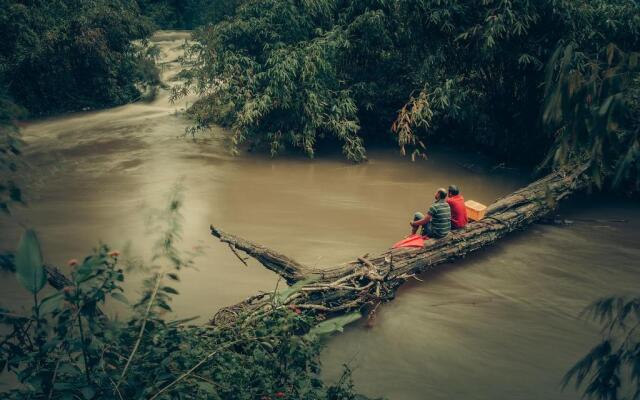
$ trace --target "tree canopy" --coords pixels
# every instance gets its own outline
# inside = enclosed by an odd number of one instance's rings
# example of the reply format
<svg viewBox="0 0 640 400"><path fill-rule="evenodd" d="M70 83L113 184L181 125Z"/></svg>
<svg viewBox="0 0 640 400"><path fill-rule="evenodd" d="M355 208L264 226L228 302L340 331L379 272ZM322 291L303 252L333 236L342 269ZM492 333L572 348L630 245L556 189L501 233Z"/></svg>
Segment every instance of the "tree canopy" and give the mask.
<svg viewBox="0 0 640 400"><path fill-rule="evenodd" d="M579 78L573 71L580 71L586 87L600 94L572 99L588 103L587 108L600 109L612 94L620 106L610 117L618 122L607 131L589 130L590 139L613 134L620 138L614 147L609 139L602 153L612 150L600 172L619 164L622 157L637 165L638 154L619 151L637 145L638 103L633 94L638 88L637 50L640 38L640 4L631 0L597 0L584 3L566 0L487 0L480 2L425 0L390 1L380 0L243 0L231 17L196 30L186 73L187 85L176 92L178 96L193 88L203 97L191 110L199 129L215 122L232 127L232 144L250 143L277 153L287 148L299 149L312 157L320 141L339 141L347 158L357 161L366 159L365 142L395 139L408 150L421 150L422 144L443 141L486 151L506 161L539 163L549 151L555 152L552 161L567 161L562 154L578 157L594 150L562 139L563 126L572 125L574 119L585 116L569 112L544 113L551 106L559 110L558 93L570 93ZM624 70L626 75L613 92L609 92L608 74ZM569 47L572 63L556 54ZM572 147L558 152L561 143L569 143Z"/></svg>
<svg viewBox="0 0 640 400"><path fill-rule="evenodd" d="M159 27L163 29L191 29L206 24L210 24L218 22L233 12L235 8L240 2L240 0L217 0L213 1L207 0L138 0L141 11L144 16L149 18Z"/></svg>
<svg viewBox="0 0 640 400"><path fill-rule="evenodd" d="M140 96L142 86L157 83L157 74L153 60L144 41L152 32L152 24L145 18L140 18L138 5L133 0L92 0L88 1L68 0L0 0L0 34L3 39L0 45L0 85L4 86L8 95L32 115L45 114L118 105L134 100Z"/></svg>

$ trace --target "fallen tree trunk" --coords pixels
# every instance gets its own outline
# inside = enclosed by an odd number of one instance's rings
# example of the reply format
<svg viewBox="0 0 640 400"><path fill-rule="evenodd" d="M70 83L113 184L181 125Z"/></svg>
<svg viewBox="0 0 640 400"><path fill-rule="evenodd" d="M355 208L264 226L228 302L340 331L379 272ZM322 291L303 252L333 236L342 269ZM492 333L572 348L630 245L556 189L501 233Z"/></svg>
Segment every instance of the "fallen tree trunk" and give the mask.
<svg viewBox="0 0 640 400"><path fill-rule="evenodd" d="M365 306L373 306L374 310L380 302L392 299L398 287L413 276L443 263L464 257L474 251L492 244L509 233L524 228L536 221L548 216L555 210L557 203L573 193L588 187L587 164L573 169L555 172L513 193L498 200L489 206L484 219L469 224L463 229L454 231L445 238L427 240L423 248L390 249L372 257L364 256L343 264L322 268L312 268L301 264L275 251L227 233L211 225L211 233L234 250L240 250L260 261L264 266L280 275L290 284L307 280L291 296L282 300L278 306L289 306L293 308L314 310L318 312L334 314L361 309ZM233 306L220 310L210 322L215 325L233 323L239 312L267 311L273 308L273 296L269 293L261 293Z"/></svg>

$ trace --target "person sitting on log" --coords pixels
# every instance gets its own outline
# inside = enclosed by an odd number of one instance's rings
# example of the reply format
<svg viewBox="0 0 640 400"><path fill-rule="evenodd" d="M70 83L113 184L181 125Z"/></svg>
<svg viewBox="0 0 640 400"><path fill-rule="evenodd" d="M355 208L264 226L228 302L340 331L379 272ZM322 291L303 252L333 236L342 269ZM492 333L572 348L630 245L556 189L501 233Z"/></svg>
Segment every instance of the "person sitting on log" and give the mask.
<svg viewBox="0 0 640 400"><path fill-rule="evenodd" d="M446 200L450 207L451 215L451 228L452 230L464 228L468 222L465 201L463 197L460 193L459 188L455 185L450 185L448 189L448 196Z"/></svg>
<svg viewBox="0 0 640 400"><path fill-rule="evenodd" d="M447 191L443 188L439 188L435 194L435 201L430 207L426 216L418 211L414 215L414 219L409 223L412 227L412 235L416 234L419 228L422 226L421 235L431 238L441 238L447 236L451 229L451 210L449 205L445 200L447 196Z"/></svg>

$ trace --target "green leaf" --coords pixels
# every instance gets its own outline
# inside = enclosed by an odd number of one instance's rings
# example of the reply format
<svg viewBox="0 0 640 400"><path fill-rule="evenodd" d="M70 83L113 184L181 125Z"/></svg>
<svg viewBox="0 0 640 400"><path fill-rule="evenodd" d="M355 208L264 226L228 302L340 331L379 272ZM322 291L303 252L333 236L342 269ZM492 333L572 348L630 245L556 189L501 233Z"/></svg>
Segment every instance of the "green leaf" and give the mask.
<svg viewBox="0 0 640 400"><path fill-rule="evenodd" d="M98 256L91 256L86 258L80 266L76 269L75 279L77 283L82 283L94 277L96 272L97 267L103 263L103 258Z"/></svg>
<svg viewBox="0 0 640 400"><path fill-rule="evenodd" d="M75 388L75 386L73 383L65 382L56 382L54 385L54 389L59 390L71 390ZM59 372L60 374L60 369Z"/></svg>
<svg viewBox="0 0 640 400"><path fill-rule="evenodd" d="M68 375L72 376L77 374L81 374L81 371L78 366L68 363L62 363L58 369L58 373L60 376L64 375ZM66 383L60 383L56 382L54 386L55 388L60 390L67 389L71 389L74 387L70 384Z"/></svg>
<svg viewBox="0 0 640 400"><path fill-rule="evenodd" d="M307 279L300 281L289 287L283 290L276 293L276 299L281 303L285 301L289 297L299 291L305 286L313 283L319 280L321 276L313 276Z"/></svg>
<svg viewBox="0 0 640 400"><path fill-rule="evenodd" d="M41 347L42 351L47 352L51 351L51 350L60 345L61 341L62 340L57 339L53 339L47 342Z"/></svg>
<svg viewBox="0 0 640 400"><path fill-rule="evenodd" d="M611 105L614 99L614 96L608 96L601 106L598 113L600 117L601 117L605 116L608 112Z"/></svg>
<svg viewBox="0 0 640 400"><path fill-rule="evenodd" d="M42 391L42 377L35 375L37 376L32 376L28 378L27 383L31 388L33 391L37 392Z"/></svg>
<svg viewBox="0 0 640 400"><path fill-rule="evenodd" d="M214 385L208 382L198 381L197 384L200 389L201 390L208 394L212 394L216 392Z"/></svg>
<svg viewBox="0 0 640 400"><path fill-rule="evenodd" d="M336 332L342 332L345 326L361 318L362 316L360 312L354 312L348 314L327 320L320 323L310 330L307 335L308 337L319 336L324 336L329 335Z"/></svg>
<svg viewBox="0 0 640 400"><path fill-rule="evenodd" d="M15 258L15 262L17 278L21 285L30 292L34 294L40 291L44 286L46 282L46 275L43 266L42 256L38 239L34 231L28 228L23 234L18 247Z"/></svg>
<svg viewBox="0 0 640 400"><path fill-rule="evenodd" d="M111 293L111 297L116 300L121 302L125 304L129 304L129 302L127 298L122 294L118 292L113 292L115 293Z"/></svg>
<svg viewBox="0 0 640 400"><path fill-rule="evenodd" d="M85 399L90 400L95 396L95 390L91 387L87 386L85 387L84 387L80 390L82 394Z"/></svg>
<svg viewBox="0 0 640 400"><path fill-rule="evenodd" d="M58 308L64 296L63 292L56 292L56 293L43 299L39 306L39 313L44 314L50 313Z"/></svg>
<svg viewBox="0 0 640 400"><path fill-rule="evenodd" d="M175 281L179 281L180 280L178 275L175 273L168 273L167 276L171 279Z"/></svg>
<svg viewBox="0 0 640 400"><path fill-rule="evenodd" d="M161 290L167 293L174 294L179 294L177 290L173 288L168 286L165 286L161 288Z"/></svg>

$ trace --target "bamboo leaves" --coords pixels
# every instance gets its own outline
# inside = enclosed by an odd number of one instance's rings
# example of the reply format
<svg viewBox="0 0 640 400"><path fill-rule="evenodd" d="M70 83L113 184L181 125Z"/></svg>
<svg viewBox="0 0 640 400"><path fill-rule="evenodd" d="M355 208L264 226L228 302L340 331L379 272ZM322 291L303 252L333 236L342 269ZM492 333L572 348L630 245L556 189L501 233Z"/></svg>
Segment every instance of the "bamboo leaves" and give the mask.
<svg viewBox="0 0 640 400"><path fill-rule="evenodd" d="M16 271L17 278L21 285L30 292L35 295L43 288L46 282L46 274L44 270L42 256L38 239L36 233L32 230L28 229L23 234L18 246L15 259Z"/></svg>
<svg viewBox="0 0 640 400"><path fill-rule="evenodd" d="M548 156L544 167L559 166L602 154L600 175L604 183L613 173L613 165L628 154L632 121L638 121L638 105L631 107L628 90L638 72L637 45L640 39L640 19L628 17L640 14L640 6L634 0L576 2L538 1L488 1L476 2L428 0L415 2L304 0L254 0L242 3L228 20L196 32L187 82L204 96L190 109L198 128L216 123L232 127L230 141L236 154L243 142L276 155L293 149L314 158L318 146L327 141L339 144L348 160L364 161L367 136L394 134L402 153L415 159L423 154L429 135L436 134L439 141L457 145L463 144L500 156L501 161L536 164ZM633 177L627 170L618 175ZM540 118L548 129L540 129Z"/></svg>
<svg viewBox="0 0 640 400"><path fill-rule="evenodd" d="M557 47L547 67L546 76L543 121L555 135L555 145L543 165L560 166L576 160L591 159L590 175L592 183L599 189L605 186L606 180L613 177L612 184L619 185L623 178L632 179L634 165L639 158L634 148L637 139L637 111L640 107L640 103L633 93L640 90L639 70L636 62L638 53L627 53L611 43L598 53L589 55L577 50L575 43ZM640 178L635 177L635 187L640 182Z"/></svg>
<svg viewBox="0 0 640 400"><path fill-rule="evenodd" d="M111 292L111 297L116 300L124 304L129 304L129 302L127 298L121 293L117 292L113 292L112 294Z"/></svg>
<svg viewBox="0 0 640 400"><path fill-rule="evenodd" d="M340 26L331 27L337 3L331 0L313 0L302 2L263 0L256 20L256 4L247 4L239 8L236 17L211 29L197 32L198 46L216 50L196 56L199 61L191 72L195 83L208 97L192 108L197 123L205 126L212 122L232 127L231 145L234 153L244 141L270 151L273 156L289 149L296 149L313 158L319 142L333 136L342 144L343 152L348 159L362 162L366 157L357 116L358 108L352 93L347 89L338 67L350 45L347 32ZM211 90L213 81L225 83L225 90ZM244 64L244 58L249 60L250 68L237 68ZM208 107L204 102L216 104L220 107ZM252 19L253 23L247 24L247 19Z"/></svg>
<svg viewBox="0 0 640 400"><path fill-rule="evenodd" d="M638 398L640 394L640 354L637 350L640 346L640 337L636 332L640 325L640 298L610 297L598 300L583 311L582 316L595 321L601 326L602 340L595 346L567 372L562 382L564 388L574 380L576 388L583 386L584 397L600 399L618 399L622 393L630 393L635 392L631 398ZM632 372L628 376L627 371Z"/></svg>

